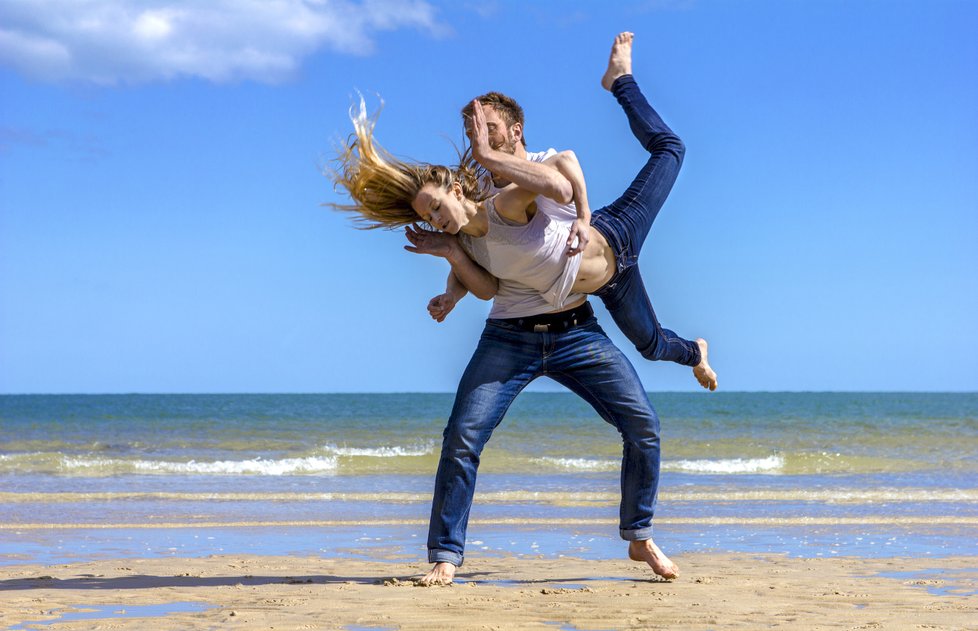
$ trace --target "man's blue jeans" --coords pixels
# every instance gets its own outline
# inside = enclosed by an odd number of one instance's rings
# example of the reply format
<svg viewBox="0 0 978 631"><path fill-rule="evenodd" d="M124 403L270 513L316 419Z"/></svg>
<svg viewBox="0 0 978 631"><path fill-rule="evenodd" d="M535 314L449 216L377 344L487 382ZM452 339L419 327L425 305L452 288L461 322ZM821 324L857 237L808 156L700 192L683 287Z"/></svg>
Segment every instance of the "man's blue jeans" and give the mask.
<svg viewBox="0 0 978 631"><path fill-rule="evenodd" d="M631 75L623 75L613 83L612 92L624 110L633 134L651 155L624 194L611 204L593 212L591 225L603 234L616 254L618 268L611 280L594 294L600 298L621 330L645 359L671 361L690 366L700 364L701 354L697 344L661 327L653 309L637 264L638 256L654 221L678 176L685 152L683 143L662 120L645 98Z"/></svg>
<svg viewBox="0 0 978 631"><path fill-rule="evenodd" d="M627 540L643 540L652 538L652 522L657 493L660 463L658 418L631 363L611 341L593 317L563 333L542 333L528 332L503 321L489 320L459 385L453 409L445 431L435 486L427 547L429 563L448 562L458 566L462 564L466 530L476 484L476 478L482 450L514 399L532 380L540 376L547 376L564 385L590 403L601 417L620 432L623 442L620 518L621 537Z"/></svg>

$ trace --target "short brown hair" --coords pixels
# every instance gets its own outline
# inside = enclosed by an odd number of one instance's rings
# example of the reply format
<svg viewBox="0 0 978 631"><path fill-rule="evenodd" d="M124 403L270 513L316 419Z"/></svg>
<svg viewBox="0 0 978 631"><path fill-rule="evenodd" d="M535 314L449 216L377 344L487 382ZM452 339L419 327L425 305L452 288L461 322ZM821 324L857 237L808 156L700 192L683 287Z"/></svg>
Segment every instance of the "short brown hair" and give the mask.
<svg viewBox="0 0 978 631"><path fill-rule="evenodd" d="M518 123L525 127L524 117L524 113L523 109L516 100L504 94L497 92L490 92L475 98L483 105L491 107L497 112L507 125L508 128ZM470 119L473 113L473 106L471 100L462 108L461 112L464 121ZM522 145L526 146L525 134L521 136Z"/></svg>

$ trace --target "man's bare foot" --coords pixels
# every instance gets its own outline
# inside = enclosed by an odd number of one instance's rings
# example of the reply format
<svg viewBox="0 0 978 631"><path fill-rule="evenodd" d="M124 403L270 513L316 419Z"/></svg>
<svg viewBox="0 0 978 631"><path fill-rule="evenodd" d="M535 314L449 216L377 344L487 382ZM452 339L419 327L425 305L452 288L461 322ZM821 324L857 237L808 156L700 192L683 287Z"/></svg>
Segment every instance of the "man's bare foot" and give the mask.
<svg viewBox="0 0 978 631"><path fill-rule="evenodd" d="M422 578L417 580L417 584L426 587L440 585L451 585L456 571L456 566L450 563L444 562L440 562L435 564L433 568Z"/></svg>
<svg viewBox="0 0 978 631"><path fill-rule="evenodd" d="M669 559L658 547L651 539L650 540L630 541L628 553L630 559L634 561L645 562L651 567L655 574L667 579L673 579L677 578L679 574L679 567Z"/></svg>
<svg viewBox="0 0 978 631"><path fill-rule="evenodd" d="M615 80L622 75L631 74L632 70L631 61L632 42L634 37L633 33L629 32L623 32L616 36L612 46L608 67L600 82L604 88L610 91Z"/></svg>
<svg viewBox="0 0 978 631"><path fill-rule="evenodd" d="M701 385L711 391L715 391L718 385L717 376L708 363L708 344L703 338L699 338L695 341L699 347L701 354L701 361L693 369L694 376Z"/></svg>

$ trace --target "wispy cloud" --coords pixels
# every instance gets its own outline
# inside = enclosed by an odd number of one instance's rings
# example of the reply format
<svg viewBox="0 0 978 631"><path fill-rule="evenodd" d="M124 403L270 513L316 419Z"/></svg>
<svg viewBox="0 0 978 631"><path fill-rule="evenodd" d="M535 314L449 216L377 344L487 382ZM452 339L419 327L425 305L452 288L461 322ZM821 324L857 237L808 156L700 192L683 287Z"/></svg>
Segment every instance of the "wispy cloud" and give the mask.
<svg viewBox="0 0 978 631"><path fill-rule="evenodd" d="M630 7L632 14L639 14L652 12L671 11L686 11L694 9L698 5L698 0L643 0Z"/></svg>
<svg viewBox="0 0 978 631"><path fill-rule="evenodd" d="M25 128L0 126L0 154L6 153L17 147L27 147L44 148L57 147L65 151L67 156L87 162L96 161L109 155L108 150L104 148L96 136L82 135L61 129L49 129L40 132Z"/></svg>
<svg viewBox="0 0 978 631"><path fill-rule="evenodd" d="M448 30L438 21L434 7L424 0L155 0L5 0L0 3L0 63L36 79L48 81L80 81L102 84L135 83L193 76L219 82L243 79L276 82L290 77L305 56L325 47L344 54L365 55L375 51L373 35L380 31L412 27L436 36Z"/></svg>

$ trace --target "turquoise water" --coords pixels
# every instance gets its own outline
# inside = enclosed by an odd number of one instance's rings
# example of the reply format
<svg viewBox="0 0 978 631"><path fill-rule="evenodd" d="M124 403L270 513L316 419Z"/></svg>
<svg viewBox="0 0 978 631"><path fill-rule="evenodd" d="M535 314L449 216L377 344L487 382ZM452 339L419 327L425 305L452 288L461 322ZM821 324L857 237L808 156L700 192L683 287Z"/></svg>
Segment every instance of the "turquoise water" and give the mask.
<svg viewBox="0 0 978 631"><path fill-rule="evenodd" d="M285 476L299 475L430 474L436 461L440 436L453 400L450 394L376 394L372 395L250 395L0 396L0 475L57 476L61 483L75 477L234 475ZM664 466L667 471L709 474L860 474L926 472L940 479L958 474L973 481L978 466L978 394L690 394L668 393L651 395L662 422ZM577 396L561 393L526 393L520 396L488 447L483 472L531 474L617 470L620 447L614 428L601 421Z"/></svg>
<svg viewBox="0 0 978 631"><path fill-rule="evenodd" d="M369 540L392 541L409 556L422 546L441 433L454 398L449 394L361 394L353 395L206 395L0 396L0 562L57 548L57 537L98 554L127 547L121 533L136 528L152 553L205 552L213 539L188 527L224 528L222 537L246 548L247 528L294 528L296 542L306 536L335 544L328 549L309 543L319 553L336 553L349 530L347 551L370 549ZM841 543L847 553L876 554L869 544L902 552L974 553L978 530L978 394L828 393L654 393L650 395L662 422L663 466L657 522L685 548L758 549L818 554L821 548ZM472 530L491 552L521 549L523 539L504 544L513 529L557 532L555 551L587 552L618 544L616 533L620 440L615 430L570 393L524 393L519 397L483 455ZM148 534L153 528L170 529L166 536Z"/></svg>
<svg viewBox="0 0 978 631"><path fill-rule="evenodd" d="M50 612L60 614L57 619L28 621L8 627L8 631L19 631L81 620L129 619L137 618L142 619L158 618L174 613L201 612L218 606L199 602L175 602L166 604L144 605L91 605L83 604L77 605L71 610L59 612Z"/></svg>

